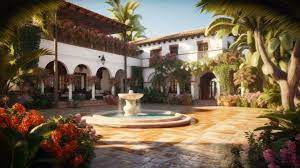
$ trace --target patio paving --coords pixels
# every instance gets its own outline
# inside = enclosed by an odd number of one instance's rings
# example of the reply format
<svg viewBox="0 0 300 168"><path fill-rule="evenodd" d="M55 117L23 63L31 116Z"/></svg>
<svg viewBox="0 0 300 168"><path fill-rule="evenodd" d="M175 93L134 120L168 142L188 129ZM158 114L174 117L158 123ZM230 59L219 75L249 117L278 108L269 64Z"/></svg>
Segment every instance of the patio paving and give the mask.
<svg viewBox="0 0 300 168"><path fill-rule="evenodd" d="M144 105L143 108L150 109L166 109L175 111L185 113L191 116L195 119L192 125L183 127L169 128L145 129L112 128L106 127L95 127L97 134L103 136L95 146L96 157L93 161L91 167L96 168L100 167L115 168L122 167L135 168L175 167L182 168L186 167L190 168L209 167L227 167L228 157L230 154L230 149L233 144L246 144L245 133L252 130L257 127L262 125L268 120L255 118L264 111L260 109L242 108L218 107L192 107L168 105ZM106 106L104 107L96 107L73 109L65 109L61 111L62 114L82 112L87 115L103 111L114 109L114 106Z"/></svg>

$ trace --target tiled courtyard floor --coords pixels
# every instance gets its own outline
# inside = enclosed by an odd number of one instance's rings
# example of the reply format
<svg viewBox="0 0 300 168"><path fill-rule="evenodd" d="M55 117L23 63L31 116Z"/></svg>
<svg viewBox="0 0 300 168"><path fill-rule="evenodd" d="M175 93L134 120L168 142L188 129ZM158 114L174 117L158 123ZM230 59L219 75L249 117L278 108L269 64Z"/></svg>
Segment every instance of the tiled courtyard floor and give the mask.
<svg viewBox="0 0 300 168"><path fill-rule="evenodd" d="M246 141L244 133L264 124L267 120L255 118L264 111L258 109L214 107L192 107L161 105L144 105L143 108L162 109L166 109L185 113L195 118L194 122L191 126L172 128L144 129L110 128L106 127L96 127L97 134L100 134L102 137L96 145L96 158L93 160L92 167L97 168L103 167L104 168L136 168L149 168L156 167L163 168L176 167L181 168L186 167L190 168L220 167L227 167L228 158L232 144L245 144ZM108 106L104 107L85 108L62 110L65 112L83 112L88 115L97 112L114 109L116 107Z"/></svg>

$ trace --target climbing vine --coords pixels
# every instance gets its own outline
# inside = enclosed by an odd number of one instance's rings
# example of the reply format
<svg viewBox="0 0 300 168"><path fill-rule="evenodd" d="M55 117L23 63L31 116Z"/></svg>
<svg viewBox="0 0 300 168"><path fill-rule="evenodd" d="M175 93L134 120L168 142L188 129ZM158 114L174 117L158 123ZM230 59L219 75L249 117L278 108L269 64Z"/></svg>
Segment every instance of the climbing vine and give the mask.
<svg viewBox="0 0 300 168"><path fill-rule="evenodd" d="M188 70L186 71L190 71L193 76L197 76L202 73L209 71L215 72L217 76L218 76L220 84L222 94L228 95L228 94L232 93L234 89L233 78L233 73L237 70L239 65L241 61L238 54L230 52L227 52L222 54L217 58L219 59L213 59L206 56L203 57L197 61L193 62L185 62L182 68Z"/></svg>
<svg viewBox="0 0 300 168"><path fill-rule="evenodd" d="M191 75L189 70L186 70L182 68L184 64L184 62L180 60L173 54L167 54L164 56L153 56L151 61L150 59L151 65L154 69L155 67L155 73L151 81L153 86L163 86L164 91L168 92L170 81L175 80L182 86L184 92L186 87L189 84Z"/></svg>

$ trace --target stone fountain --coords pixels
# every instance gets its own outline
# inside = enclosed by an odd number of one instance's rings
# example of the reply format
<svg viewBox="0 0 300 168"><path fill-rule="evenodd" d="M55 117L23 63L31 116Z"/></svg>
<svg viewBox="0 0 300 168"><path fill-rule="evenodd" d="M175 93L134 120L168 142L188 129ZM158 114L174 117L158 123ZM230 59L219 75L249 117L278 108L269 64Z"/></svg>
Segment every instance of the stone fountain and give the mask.
<svg viewBox="0 0 300 168"><path fill-rule="evenodd" d="M188 125L191 123L191 117L180 113L176 113L171 111L161 110L143 109L139 109L139 105L138 107L137 102L145 95L141 93L134 93L131 89L128 93L124 93L118 94L120 100L118 101L125 100L125 106L119 110L110 111L102 112L97 113L92 116L88 116L84 117L87 123L100 126L116 127L135 128L157 128L172 127Z"/></svg>
<svg viewBox="0 0 300 168"><path fill-rule="evenodd" d="M136 102L144 96L144 94L138 93L134 93L133 90L129 90L129 93L127 94L124 93L118 94L118 96L120 99L124 99L126 103L124 107L123 106L124 116L130 116L137 115L138 111Z"/></svg>

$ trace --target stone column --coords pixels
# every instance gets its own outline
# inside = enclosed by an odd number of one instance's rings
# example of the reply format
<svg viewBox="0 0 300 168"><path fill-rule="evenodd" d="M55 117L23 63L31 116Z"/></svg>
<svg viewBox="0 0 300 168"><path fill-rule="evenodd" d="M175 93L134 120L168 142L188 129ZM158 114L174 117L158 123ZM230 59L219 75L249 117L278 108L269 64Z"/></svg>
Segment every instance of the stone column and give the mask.
<svg viewBox="0 0 300 168"><path fill-rule="evenodd" d="M41 94L43 95L45 92L45 85L43 81L41 83Z"/></svg>
<svg viewBox="0 0 300 168"><path fill-rule="evenodd" d="M115 85L113 83L111 90L111 94L113 95L117 94L115 92Z"/></svg>
<svg viewBox="0 0 300 168"><path fill-rule="evenodd" d="M95 93L95 82L93 82L92 85L92 96L91 100L96 100Z"/></svg>
<svg viewBox="0 0 300 168"><path fill-rule="evenodd" d="M196 98L195 92L195 88L196 82L195 81L191 81L191 95L193 100L197 99Z"/></svg>
<svg viewBox="0 0 300 168"><path fill-rule="evenodd" d="M180 86L179 82L176 82L177 90L176 88L177 92L177 95L180 95Z"/></svg>
<svg viewBox="0 0 300 168"><path fill-rule="evenodd" d="M85 85L84 87L85 83L84 76L82 74L81 79L81 89L84 89Z"/></svg>
<svg viewBox="0 0 300 168"><path fill-rule="evenodd" d="M69 101L73 101L72 96L72 84L69 84L68 87L68 97Z"/></svg>

